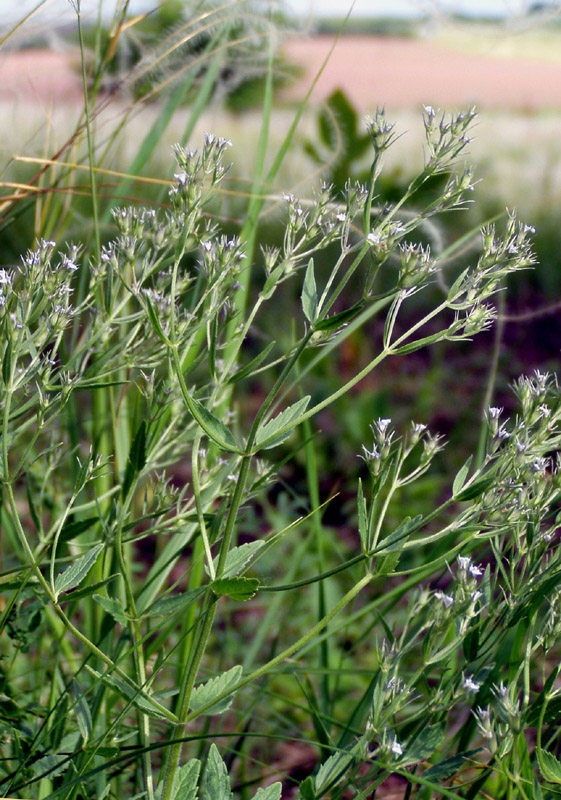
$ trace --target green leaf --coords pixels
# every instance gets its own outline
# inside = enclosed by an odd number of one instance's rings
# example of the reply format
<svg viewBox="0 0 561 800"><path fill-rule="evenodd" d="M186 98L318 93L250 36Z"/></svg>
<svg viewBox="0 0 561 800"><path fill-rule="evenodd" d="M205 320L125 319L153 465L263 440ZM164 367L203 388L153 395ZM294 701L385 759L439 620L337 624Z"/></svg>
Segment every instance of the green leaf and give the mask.
<svg viewBox="0 0 561 800"><path fill-rule="evenodd" d="M276 782L272 784L265 788L259 788L253 798L253 800L281 800L282 788L282 782Z"/></svg>
<svg viewBox="0 0 561 800"><path fill-rule="evenodd" d="M190 706L191 711L195 712L211 703L213 699L228 691L233 692L202 712L203 715L212 715L221 714L230 707L233 701L235 692L235 687L240 681L243 669L239 664L224 673L195 688L192 693L191 697Z"/></svg>
<svg viewBox="0 0 561 800"><path fill-rule="evenodd" d="M242 570L251 559L263 548L264 541L253 541L237 547L231 548L227 555L223 572L221 578L237 577ZM217 567L218 557L214 558L214 566Z"/></svg>
<svg viewBox="0 0 561 800"><path fill-rule="evenodd" d="M463 768L465 761L471 759L483 749L477 748L459 753L440 762L432 766L423 773L422 777L427 780L432 782L437 783L450 777Z"/></svg>
<svg viewBox="0 0 561 800"><path fill-rule="evenodd" d="M174 787L172 796L172 800L197 800L198 783L201 766L201 762L197 759L193 757L189 762L178 769L174 778Z"/></svg>
<svg viewBox="0 0 561 800"><path fill-rule="evenodd" d="M120 624L124 626L128 625L128 620L126 616L124 607L119 599L105 596L98 594L94 594L93 598L103 609L107 613Z"/></svg>
<svg viewBox="0 0 561 800"><path fill-rule="evenodd" d="M312 776L308 776L300 785L298 798L302 798L302 800L316 800L316 794L314 790L314 784Z"/></svg>
<svg viewBox="0 0 561 800"><path fill-rule="evenodd" d="M276 344L275 340L271 342L247 364L232 375L227 383L235 383L251 375L262 363L267 357Z"/></svg>
<svg viewBox="0 0 561 800"><path fill-rule="evenodd" d="M66 542L80 535L94 526L99 520L99 516L91 517L81 520L66 520L61 530L59 538L59 542Z"/></svg>
<svg viewBox="0 0 561 800"><path fill-rule="evenodd" d="M124 699L143 712L158 719L167 718L152 698L140 689L135 684L126 682L120 678L108 673L99 673L92 668L86 665L87 670L98 680L102 680Z"/></svg>
<svg viewBox="0 0 561 800"><path fill-rule="evenodd" d="M255 578L236 577L234 578L221 578L214 581L210 584L213 592L219 597L225 596L239 602L244 602L249 600L254 596L258 589L259 585L259 580Z"/></svg>
<svg viewBox="0 0 561 800"><path fill-rule="evenodd" d="M135 477L139 474L146 464L146 423L143 419L131 444L122 486L122 498L126 497L133 483Z"/></svg>
<svg viewBox="0 0 561 800"><path fill-rule="evenodd" d="M153 306L148 294L144 294L144 300L146 304L146 308L148 315L150 321L154 330L159 338L165 343L170 344L162 328Z"/></svg>
<svg viewBox="0 0 561 800"><path fill-rule="evenodd" d="M460 501L465 501L477 498L490 488L495 481L495 476L490 477L484 477L476 481L465 489L454 496L454 499Z"/></svg>
<svg viewBox="0 0 561 800"><path fill-rule="evenodd" d="M407 744L406 751L403 757L399 761L400 768L428 759L440 745L444 737L445 730L443 725L436 724L422 728L419 734L414 740Z"/></svg>
<svg viewBox="0 0 561 800"><path fill-rule="evenodd" d="M306 271L303 286L301 298L302 307L304 314L308 320L313 325L316 317L318 305L318 298L317 289L314 272L314 260L310 257Z"/></svg>
<svg viewBox="0 0 561 800"><path fill-rule="evenodd" d="M255 439L255 449L269 449L278 445L286 440L298 422L299 417L305 412L310 400L309 395L302 398L292 405L286 408L257 431ZM275 435L279 431L284 431L279 435Z"/></svg>
<svg viewBox="0 0 561 800"><path fill-rule="evenodd" d="M421 527L424 515L420 514L412 518L406 517L394 531L381 541L375 551L378 554L394 552L400 552L409 537L417 530Z"/></svg>
<svg viewBox="0 0 561 800"><path fill-rule="evenodd" d="M561 782L561 763L554 754L541 748L536 746L535 749L541 774L548 782L560 784Z"/></svg>
<svg viewBox="0 0 561 800"><path fill-rule="evenodd" d="M471 454L457 474L453 483L452 494L454 498L462 489L468 474L469 470L473 457Z"/></svg>
<svg viewBox="0 0 561 800"><path fill-rule="evenodd" d="M188 396L188 407L192 415L205 432L221 449L232 452L239 452L239 448L232 434L221 421L215 416L199 401L195 398Z"/></svg>
<svg viewBox="0 0 561 800"><path fill-rule="evenodd" d="M283 262L274 268L268 276L263 287L262 294L263 299L268 300L273 294L278 283L282 277L286 270L286 264Z"/></svg>
<svg viewBox="0 0 561 800"><path fill-rule="evenodd" d="M329 757L320 767L314 779L314 788L316 796L320 796L327 793L331 789L335 787L347 772L348 768L355 758L353 754L347 751L340 751Z"/></svg>
<svg viewBox="0 0 561 800"><path fill-rule="evenodd" d="M214 742L210 748L205 773L202 782L200 800L233 800L227 768Z"/></svg>
<svg viewBox="0 0 561 800"><path fill-rule="evenodd" d="M11 373L13 350L13 342L11 337L9 337L5 347L4 354L2 362L2 378L5 385L9 385L11 378Z"/></svg>
<svg viewBox="0 0 561 800"><path fill-rule="evenodd" d="M369 549L368 532L367 507L362 485L362 481L359 477L358 486L357 499L358 521L358 528L363 552L367 553Z"/></svg>
<svg viewBox="0 0 561 800"><path fill-rule="evenodd" d="M116 578L120 577L120 573L115 573L102 580L92 584L65 594L65 596L58 601L61 603L68 603L92 595Z"/></svg>
<svg viewBox="0 0 561 800"><path fill-rule="evenodd" d="M99 555L104 548L104 544L98 544L71 564L66 570L58 575L55 581L54 592L56 600L60 594L80 584L95 563Z"/></svg>
<svg viewBox="0 0 561 800"><path fill-rule="evenodd" d="M144 616L155 617L166 617L171 615L180 610L184 610L197 600L206 591L206 587L199 587L199 588L185 592L164 597L158 600L145 612Z"/></svg>
<svg viewBox="0 0 561 800"><path fill-rule="evenodd" d="M360 302L350 308L314 323L314 330L328 332L341 327L346 324L358 314L364 308L364 303Z"/></svg>
<svg viewBox="0 0 561 800"><path fill-rule="evenodd" d="M74 707L74 711L83 740L86 745L91 736L92 730L92 722L91 713L85 696L75 679L73 681L73 693L75 702Z"/></svg>

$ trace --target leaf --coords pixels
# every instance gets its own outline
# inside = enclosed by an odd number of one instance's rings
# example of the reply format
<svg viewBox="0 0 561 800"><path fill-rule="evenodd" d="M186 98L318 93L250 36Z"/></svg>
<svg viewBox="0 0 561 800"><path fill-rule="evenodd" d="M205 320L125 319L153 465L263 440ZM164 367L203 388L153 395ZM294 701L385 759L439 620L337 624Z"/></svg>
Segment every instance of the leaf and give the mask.
<svg viewBox="0 0 561 800"><path fill-rule="evenodd" d="M420 514L412 518L406 516L398 527L384 539L379 544L375 551L378 554L396 552L400 552L409 536L421 527L424 515Z"/></svg>
<svg viewBox="0 0 561 800"><path fill-rule="evenodd" d="M126 498L133 483L135 477L139 474L146 464L146 423L143 419L131 444L122 486L122 498Z"/></svg>
<svg viewBox="0 0 561 800"><path fill-rule="evenodd" d="M158 719L166 718L165 714L148 695L131 682L130 684L119 678L106 672L102 674L96 671L88 665L85 665L89 672L98 680L102 680L106 683L118 694L124 699L143 712Z"/></svg>
<svg viewBox="0 0 561 800"><path fill-rule="evenodd" d="M118 598L107 597L99 594L94 594L93 598L103 610L115 619L119 623L124 626L128 625L128 620L125 613L125 610L121 602Z"/></svg>
<svg viewBox="0 0 561 800"><path fill-rule="evenodd" d="M245 566L264 545L264 541L253 541L231 549L228 553L226 558L225 565L221 578L237 577L241 571ZM214 565L216 569L218 561L218 557L214 559Z"/></svg>
<svg viewBox="0 0 561 800"><path fill-rule="evenodd" d="M61 530L59 538L59 542L66 542L80 535L91 528L99 521L99 516L91 517L81 520L66 520Z"/></svg>
<svg viewBox="0 0 561 800"><path fill-rule="evenodd" d="M255 439L255 449L269 449L282 443L291 433L291 428L295 427L298 422L298 418L305 412L310 400L309 395L302 398L295 403L285 409L258 430ZM276 436L277 432L282 430L282 433Z"/></svg>
<svg viewBox="0 0 561 800"><path fill-rule="evenodd" d="M180 610L184 610L188 607L199 597L206 592L206 587L200 587L190 591L161 598L154 603L145 613L144 616L157 617L166 617L171 615Z"/></svg>
<svg viewBox="0 0 561 800"><path fill-rule="evenodd" d="M232 375L227 383L235 383L251 375L255 369L256 370L267 357L276 344L275 340L271 342L247 364Z"/></svg>
<svg viewBox="0 0 561 800"><path fill-rule="evenodd" d="M404 756L399 761L400 768L428 759L440 745L444 737L444 726L436 724L422 728L420 733L410 744L408 743Z"/></svg>
<svg viewBox="0 0 561 800"><path fill-rule="evenodd" d="M281 279L286 270L286 264L283 262L274 268L268 276L263 287L262 294L263 299L268 300L273 294L278 283Z"/></svg>
<svg viewBox="0 0 561 800"><path fill-rule="evenodd" d="M201 712L204 715L210 715L221 714L231 706L234 698L234 691L235 687L240 681L243 669L241 665L237 665L226 672L210 680L194 689L191 696L190 706L190 710L195 712L211 703L214 698L226 692L233 691L228 696L223 698L213 705Z"/></svg>
<svg viewBox="0 0 561 800"><path fill-rule="evenodd" d="M148 294L144 294L144 298L149 319L155 332L160 339L167 344L170 344L162 328L153 306Z"/></svg>
<svg viewBox="0 0 561 800"><path fill-rule="evenodd" d="M71 564L66 570L58 575L55 581L54 591L55 599L62 593L80 584L96 561L99 555L104 548L104 544L98 544Z"/></svg>
<svg viewBox="0 0 561 800"><path fill-rule="evenodd" d="M214 742L210 748L205 773L202 782L200 800L233 800L227 768Z"/></svg>
<svg viewBox="0 0 561 800"><path fill-rule="evenodd" d="M308 320L313 325L317 314L318 302L318 298L317 289L314 272L314 260L310 257L306 271L303 286L301 298L302 307L304 314Z"/></svg>
<svg viewBox="0 0 561 800"><path fill-rule="evenodd" d="M365 501L362 485L362 481L359 477L358 486L357 499L358 521L358 528L363 552L367 553L369 549L367 513L366 500Z"/></svg>
<svg viewBox="0 0 561 800"><path fill-rule="evenodd" d="M364 303L360 302L350 308L326 318L320 320L314 324L314 330L328 332L341 327L346 324L358 314L364 308Z"/></svg>
<svg viewBox="0 0 561 800"><path fill-rule="evenodd" d="M99 590L116 578L121 576L119 573L115 573L100 581L68 593L62 598L59 599L60 604L74 601L91 595Z"/></svg>
<svg viewBox="0 0 561 800"><path fill-rule="evenodd" d="M231 452L240 452L237 444L232 434L221 421L215 416L198 400L188 395L184 395L191 414L209 437L222 449Z"/></svg>
<svg viewBox="0 0 561 800"><path fill-rule="evenodd" d="M465 501L477 498L493 485L496 477L483 477L469 486L453 498L459 501Z"/></svg>
<svg viewBox="0 0 561 800"><path fill-rule="evenodd" d="M85 695L81 690L76 680L73 680L73 692L75 701L74 710L77 720L79 729L83 739L84 745L89 741L92 731L92 722L91 713Z"/></svg>
<svg viewBox="0 0 561 800"><path fill-rule="evenodd" d="M189 762L178 769L174 781L174 787L172 796L172 800L197 800L198 783L201 766L201 762L197 759L193 757Z"/></svg>
<svg viewBox="0 0 561 800"><path fill-rule="evenodd" d="M452 494L454 498L461 490L466 480L473 457L471 454L457 474L453 483Z"/></svg>
<svg viewBox="0 0 561 800"><path fill-rule="evenodd" d="M251 599L255 594L259 587L259 580L255 578L236 577L234 578L221 578L216 580L211 583L211 588L215 595L219 597L225 596L239 602L245 602Z"/></svg>
<svg viewBox="0 0 561 800"><path fill-rule="evenodd" d="M282 786L282 782L276 782L272 784L265 788L259 788L253 798L253 800L281 800Z"/></svg>
<svg viewBox="0 0 561 800"><path fill-rule="evenodd" d="M4 353L2 364L2 375L3 381L6 386L9 385L11 378L12 365L13 353L13 341L11 335L7 341Z"/></svg>
<svg viewBox="0 0 561 800"><path fill-rule="evenodd" d="M302 798L302 800L316 800L316 794L314 790L314 784L313 779L310 775L300 784L298 798Z"/></svg>
<svg viewBox="0 0 561 800"><path fill-rule="evenodd" d="M552 783L561 783L561 763L555 755L537 746L535 749L537 757L540 771L546 780Z"/></svg>
<svg viewBox="0 0 561 800"><path fill-rule="evenodd" d="M347 751L340 751L329 757L320 767L314 779L314 789L316 796L320 796L326 793L331 789L335 787L342 778L355 757L353 754Z"/></svg>
<svg viewBox="0 0 561 800"><path fill-rule="evenodd" d="M440 762L432 766L422 773L422 778L432 782L437 783L450 777L459 771L464 765L465 761L472 758L483 749L477 748L459 753Z"/></svg>

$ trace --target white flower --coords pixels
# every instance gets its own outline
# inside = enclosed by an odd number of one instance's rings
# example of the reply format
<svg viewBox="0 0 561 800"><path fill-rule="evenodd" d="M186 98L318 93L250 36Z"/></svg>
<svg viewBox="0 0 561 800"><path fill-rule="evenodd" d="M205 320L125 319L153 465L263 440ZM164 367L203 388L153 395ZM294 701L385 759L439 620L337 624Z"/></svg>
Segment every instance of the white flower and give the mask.
<svg viewBox="0 0 561 800"><path fill-rule="evenodd" d="M11 275L4 269L0 269L0 285L4 285L12 283L11 282Z"/></svg>
<svg viewBox="0 0 561 800"><path fill-rule="evenodd" d="M376 426L381 434L385 433L392 420L389 418L381 418L376 421Z"/></svg>
<svg viewBox="0 0 561 800"><path fill-rule="evenodd" d="M465 677L462 684L463 688L471 692L478 692L480 688L480 684L477 683L470 678L469 677Z"/></svg>
<svg viewBox="0 0 561 800"><path fill-rule="evenodd" d="M489 407L488 412L489 416L493 419L497 419L501 414L504 408L500 407Z"/></svg>
<svg viewBox="0 0 561 800"><path fill-rule="evenodd" d="M483 575L483 571L479 566L475 565L469 565L468 569L470 573L473 577L479 577Z"/></svg>
<svg viewBox="0 0 561 800"><path fill-rule="evenodd" d="M442 602L445 607L448 608L454 603L454 599L452 596L448 595L441 591L435 591L435 597Z"/></svg>
<svg viewBox="0 0 561 800"><path fill-rule="evenodd" d="M403 749L401 744L395 739L394 739L390 745L390 749L393 754L397 756L401 756L403 753Z"/></svg>
<svg viewBox="0 0 561 800"><path fill-rule="evenodd" d="M461 571L466 571L470 568L471 562L471 558L467 557L458 556L458 560L459 566Z"/></svg>
<svg viewBox="0 0 561 800"><path fill-rule="evenodd" d="M366 239L369 243L373 245L377 245L380 244L381 240L380 236L377 234L372 232L367 235Z"/></svg>

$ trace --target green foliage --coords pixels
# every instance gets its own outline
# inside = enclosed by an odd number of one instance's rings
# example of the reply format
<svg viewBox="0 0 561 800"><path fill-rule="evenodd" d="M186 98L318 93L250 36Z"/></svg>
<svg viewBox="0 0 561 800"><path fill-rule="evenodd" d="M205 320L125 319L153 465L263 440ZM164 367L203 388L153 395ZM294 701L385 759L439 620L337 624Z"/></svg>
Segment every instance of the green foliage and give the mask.
<svg viewBox="0 0 561 800"><path fill-rule="evenodd" d="M3 603L0 609L0 790L4 796L86 798L146 796L147 800L280 800L285 789L301 799L372 797L391 775L400 776L404 798L544 796L559 782L557 738L561 568L558 541L561 392L554 376L538 371L514 384L520 412L509 420L500 407L488 407L471 444L474 453L449 474L438 476L444 439L390 404L377 406L368 394L369 377L385 363L401 364L442 342L462 346L491 325L496 314L492 301L510 275L533 265L529 228L509 214L503 233L485 225L471 266L459 265L448 284L440 280L452 254L427 247L426 232L445 212L462 207L472 186L470 168L458 168L475 114L471 111L437 119L433 108L424 109L426 163L394 200L379 202L383 158L395 139L394 127L379 110L360 134L357 117L342 96L335 101L347 143L336 190L325 184L312 200L285 195L283 241L260 258L255 249L261 216L282 159L289 153L293 131L265 174L272 77L268 72L264 124L245 224L237 235L226 229L219 215L230 141L207 133L197 148L175 147L177 168L159 211L133 206L109 209L96 194L95 128L87 118L93 228L81 247L40 236L19 262L0 269L0 447ZM352 414L362 443L355 493L340 501L338 527L328 524L333 501L322 427L325 411ZM375 333L363 361L333 384L317 377L371 322ZM369 164L363 180L355 180L352 151L357 142ZM307 761L295 777L282 759L287 748ZM212 41L229 40L232 20L213 29ZM138 164L158 146L155 135L139 147ZM52 229L66 230L60 206L52 206ZM287 486L282 470L288 465L306 477ZM337 144L325 117L322 126L325 147ZM297 302L281 305L287 286ZM272 318L275 337L265 335Z"/></svg>

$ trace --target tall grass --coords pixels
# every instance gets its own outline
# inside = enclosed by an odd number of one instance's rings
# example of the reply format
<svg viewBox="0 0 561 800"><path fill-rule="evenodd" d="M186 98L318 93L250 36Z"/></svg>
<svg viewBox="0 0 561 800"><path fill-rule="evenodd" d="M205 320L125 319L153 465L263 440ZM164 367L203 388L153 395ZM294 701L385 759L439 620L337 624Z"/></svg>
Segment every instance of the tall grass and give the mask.
<svg viewBox="0 0 561 800"><path fill-rule="evenodd" d="M181 98L173 92L109 199L100 188L104 159L126 129L127 107L122 127L100 142L95 120L107 97L99 92L113 43L126 26L127 5L121 5L105 42L98 33L92 78L84 71L85 115L67 144L29 183L45 189L37 200L20 187L9 213L34 202L37 238L16 265L0 269L2 602L0 679L2 687L0 789L5 797L140 798L163 800L250 798L474 798L555 797L561 778L558 750L559 568L558 532L560 394L554 377L539 372L516 383L520 414L509 421L500 408L488 407L473 438L473 455L419 513L410 513L411 487L426 487L445 442L421 420L399 425L374 414L360 451L361 474L340 535L326 521L334 496L323 496L321 412L355 396L378 366L445 341L468 342L497 316L492 303L508 276L532 265L531 229L510 215L503 233L484 226L478 255L468 268L442 273L463 242L443 250L427 244L442 213L462 207L472 188L471 169L458 167L469 140L473 111L441 118L429 107L423 114L426 160L397 202L380 205L376 191L397 132L381 110L367 124L371 155L368 183L348 182L342 195L323 185L313 197L280 196L274 185L283 160L290 158L299 114L276 154L269 154L273 58L269 59L262 124L243 223L235 235L221 215L231 142L211 132L194 145L190 134L206 103L237 7L210 8L184 25L190 36L212 21L212 46L185 71L183 89L198 87L170 186L155 208L120 203L149 158ZM322 366L373 320L381 322L375 352L361 368L327 391L318 379ZM71 223L83 146L91 187L83 201L84 236L79 244L65 242ZM262 214L280 200L285 220L282 244L258 250ZM420 188L441 173L450 173L438 197L415 209ZM283 486L282 468L303 465L303 481ZM294 310L283 301L291 284L299 301ZM417 311L413 323L402 312L412 304Z"/></svg>

